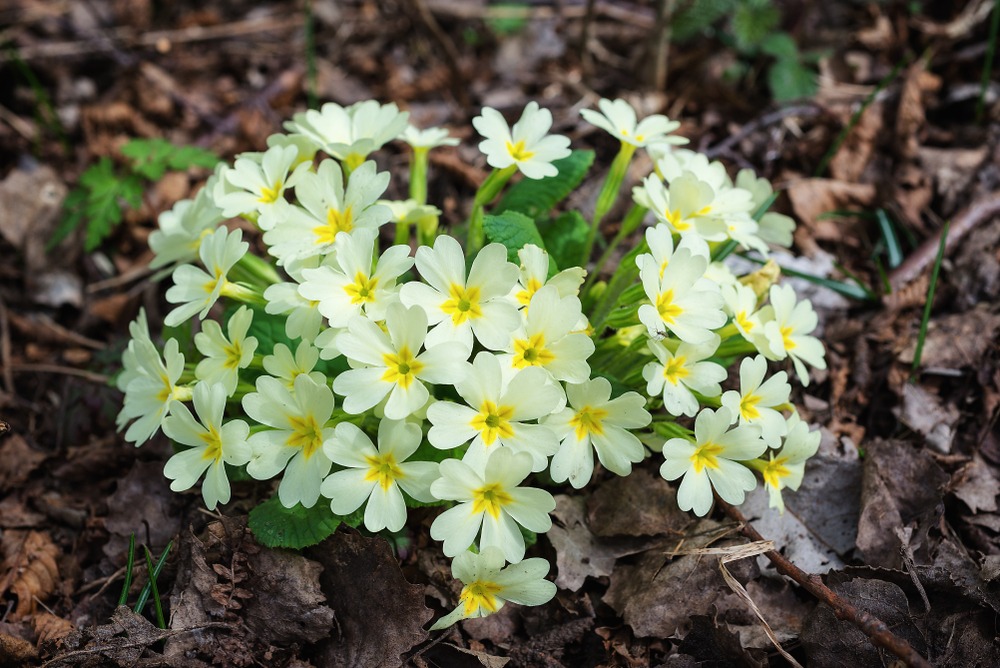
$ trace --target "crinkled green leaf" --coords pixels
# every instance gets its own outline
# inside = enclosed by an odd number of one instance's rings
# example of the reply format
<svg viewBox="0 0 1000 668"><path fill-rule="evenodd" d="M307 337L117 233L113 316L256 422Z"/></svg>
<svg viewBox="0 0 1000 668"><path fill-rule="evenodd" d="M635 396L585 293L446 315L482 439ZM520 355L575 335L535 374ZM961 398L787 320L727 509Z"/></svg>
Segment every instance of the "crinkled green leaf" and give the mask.
<svg viewBox="0 0 1000 668"><path fill-rule="evenodd" d="M699 0L691 3L679 3L680 10L675 13L671 20L671 34L674 41L681 42L703 34L705 30L717 21L734 11L738 0Z"/></svg>
<svg viewBox="0 0 1000 668"><path fill-rule="evenodd" d="M509 211L516 211L524 214L537 221L544 220L555 205L571 193L582 181L594 160L594 150L573 150L570 156L551 163L559 170L556 176L539 179L531 179L525 178L510 188L491 213L498 214Z"/></svg>
<svg viewBox="0 0 1000 668"><path fill-rule="evenodd" d="M538 227L546 248L555 264L560 269L564 269L574 266L576 258L581 256L585 245L590 225L577 210L565 212L555 219L538 224Z"/></svg>
<svg viewBox="0 0 1000 668"><path fill-rule="evenodd" d="M278 498L274 497L266 501L250 511L248 525L259 542L268 547L281 547L299 549L319 543L334 532L343 520L331 512L328 501L321 499L311 508L305 508L300 503L290 508L283 506Z"/></svg>
<svg viewBox="0 0 1000 668"><path fill-rule="evenodd" d="M132 159L132 167L135 172L150 180L159 180L167 169L184 170L194 166L212 168L219 162L219 158L208 150L193 146L176 146L160 137L151 139L132 139L121 148L122 154Z"/></svg>
<svg viewBox="0 0 1000 668"><path fill-rule="evenodd" d="M499 215L485 215L483 226L486 237L492 242L500 243L506 247L508 252L508 258L511 262L518 263L517 251L527 244L534 244L544 249L545 245L534 221L525 214L514 211L507 211Z"/></svg>
<svg viewBox="0 0 1000 668"><path fill-rule="evenodd" d="M757 51L761 44L774 31L780 20L780 13L770 0L742 0L733 12L730 24L737 47L740 51L752 53Z"/></svg>
<svg viewBox="0 0 1000 668"><path fill-rule="evenodd" d="M817 86L815 73L797 58L779 58L772 64L767 73L768 83L775 101L780 102L810 97L815 94Z"/></svg>

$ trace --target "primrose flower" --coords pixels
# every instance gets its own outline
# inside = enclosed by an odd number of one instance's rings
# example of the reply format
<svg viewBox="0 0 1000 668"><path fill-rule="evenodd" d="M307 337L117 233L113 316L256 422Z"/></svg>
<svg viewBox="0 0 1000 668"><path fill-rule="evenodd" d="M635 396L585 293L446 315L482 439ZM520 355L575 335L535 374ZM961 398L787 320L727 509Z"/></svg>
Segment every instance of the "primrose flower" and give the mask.
<svg viewBox="0 0 1000 668"><path fill-rule="evenodd" d="M409 112L401 112L393 102L382 106L374 99L353 104L346 108L330 101L322 106L319 111L313 110L295 114L284 126L288 130L306 136L320 149L344 163L350 171L357 168L367 156L400 135L407 123Z"/></svg>
<svg viewBox="0 0 1000 668"><path fill-rule="evenodd" d="M590 367L587 360L595 348L593 341L583 330L575 329L584 319L579 298L575 296L560 297L557 286L546 285L536 291L524 313L524 324L511 335L504 359L515 369L520 370L530 367L541 367L553 380L580 383L590 378Z"/></svg>
<svg viewBox="0 0 1000 668"><path fill-rule="evenodd" d="M555 287L560 297L577 296L586 276L586 271L580 267L573 267L563 270L548 279L550 259L549 254L543 249L533 244L527 244L517 251L520 262L520 268L518 284L514 286L511 296L516 299L520 307L527 307L535 293L544 285L551 285Z"/></svg>
<svg viewBox="0 0 1000 668"><path fill-rule="evenodd" d="M521 605L541 605L552 599L557 591L556 586L544 578L549 570L549 563L543 558L532 558L504 567L505 562L503 553L496 548L486 547L478 555L468 550L457 555L452 564L453 576L463 583L458 606L450 613L438 620L429 630L438 630L446 628L460 620L487 616L501 609L507 601Z"/></svg>
<svg viewBox="0 0 1000 668"><path fill-rule="evenodd" d="M721 286L721 294L725 303L725 310L732 318L732 322L744 339L751 342L759 341L764 333L758 308L758 297L752 288L739 282L731 282Z"/></svg>
<svg viewBox="0 0 1000 668"><path fill-rule="evenodd" d="M611 400L611 384L607 379L599 377L580 384L567 384L566 390L569 406L542 421L543 425L552 429L561 440L560 448L553 458L550 471L553 481L559 483L568 480L574 488L579 489L589 482L594 470L594 449L603 467L624 477L631 472L632 464L644 460L645 450L638 438L626 430L644 427L650 423L652 416L644 409L645 399L634 391Z"/></svg>
<svg viewBox="0 0 1000 668"><path fill-rule="evenodd" d="M369 531L376 532L385 529L398 532L406 522L406 508L401 489L418 501L431 502L437 500L430 492L430 484L438 478L438 463L419 461L410 462L404 461L415 452L422 439L421 429L416 424L385 419L379 423L377 449L366 434L353 424L345 422L337 425L333 439L324 446L327 456L335 463L346 468L327 476L321 487L321 493L331 499L331 511L338 515L349 515L367 501L364 516L364 525Z"/></svg>
<svg viewBox="0 0 1000 668"><path fill-rule="evenodd" d="M160 214L158 218L158 229L151 233L148 240L149 246L155 255L150 264L151 270L175 264L192 262L197 258L202 238L216 228L225 219L221 211L215 204L211 196L211 190L214 186L215 180L214 175L193 199L180 200L171 209Z"/></svg>
<svg viewBox="0 0 1000 668"><path fill-rule="evenodd" d="M300 295L308 300L317 302L320 313L328 319L331 327L344 328L352 318L364 314L373 321L382 320L389 304L398 302L398 289L395 280L412 266L413 260L409 255L409 247L401 245L389 247L379 258L373 271L373 256L378 231L360 228L355 233L338 235L334 245L336 253L331 263L312 269L302 269L304 280L298 290Z"/></svg>
<svg viewBox="0 0 1000 668"><path fill-rule="evenodd" d="M400 137L403 141L415 149L419 149L428 150L436 147L445 146L455 146L460 143L460 139L450 136L447 129L439 127L435 127L424 129L419 129L409 123Z"/></svg>
<svg viewBox="0 0 1000 668"><path fill-rule="evenodd" d="M647 327L650 337L662 338L668 330L685 342L693 344L707 343L715 336L711 330L721 327L726 323L726 317L722 310L723 303L718 286L703 277L709 262L704 256L692 254L688 248L678 248L673 254L661 276L656 262L644 262L639 271L645 293L652 303L639 306L638 318Z"/></svg>
<svg viewBox="0 0 1000 668"><path fill-rule="evenodd" d="M658 221L669 226L671 230L682 235L696 234L706 241L723 241L726 237L727 224L721 215L725 212L715 211L715 192L708 183L700 180L690 172L686 172L666 186L656 175L647 176L642 185L645 199L637 196L637 200L648 206Z"/></svg>
<svg viewBox="0 0 1000 668"><path fill-rule="evenodd" d="M204 319L208 312L222 294L233 286L226 278L229 271L248 250L249 244L242 240L242 232L238 229L229 232L225 227L220 227L202 241L199 253L202 264L210 271L188 264L180 265L173 271L172 278L174 284L166 292L166 301L178 305L165 317L164 322L167 326L177 326L197 314L199 319Z"/></svg>
<svg viewBox="0 0 1000 668"><path fill-rule="evenodd" d="M184 369L184 355L179 352L177 339L168 339L163 349L164 357L160 357L159 349L148 338L144 339L132 339L124 357L128 377L122 409L115 421L120 430L130 419L136 419L128 428L124 436L125 440L139 446L151 438L159 429L163 420L175 402L190 398L191 389L178 386L178 381Z"/></svg>
<svg viewBox="0 0 1000 668"><path fill-rule="evenodd" d="M769 506L784 512L784 503L781 493L782 489L798 490L804 475L805 462L817 452L821 438L820 431L810 431L807 424L803 422L797 413L793 413L787 420L787 433L780 451L769 453L768 460L757 460L756 468L760 470L769 494Z"/></svg>
<svg viewBox="0 0 1000 668"><path fill-rule="evenodd" d="M298 150L293 146L274 146L262 154L245 154L236 158L233 168L224 168L220 173L220 177L213 190L213 199L225 217L257 216L257 225L264 231L273 228L279 207L285 203L284 194L286 189L293 186L309 166L303 163L293 169L293 165L297 162Z"/></svg>
<svg viewBox="0 0 1000 668"><path fill-rule="evenodd" d="M479 145L479 150L486 155L488 165L498 169L504 169L514 164L527 178L538 179L557 175L558 171L552 162L569 156L571 152L569 148L570 140L562 135L547 135L552 123L552 114L546 109L540 109L536 102L531 101L525 108L519 121L511 129L498 110L487 107L483 109L482 114L472 120L473 126L485 139Z"/></svg>
<svg viewBox="0 0 1000 668"><path fill-rule="evenodd" d="M281 220L264 235L264 241L269 247L269 253L279 259L279 264L286 265L292 259L300 261L313 256L327 254L340 233L361 229L376 230L389 220L392 214L388 208L376 203L388 185L391 176L386 172L378 173L374 162L369 161L362 164L348 176L346 190L341 166L335 160L323 160L316 173L308 172L302 176L296 188L296 195L300 206L285 205Z"/></svg>
<svg viewBox="0 0 1000 668"><path fill-rule="evenodd" d="M418 306L426 313L428 321L433 327L426 337L428 346L454 342L467 349L466 359L472 351L474 338L487 348L494 350L506 345L511 334L519 324L520 318L515 308L506 298L517 281L518 268L507 260L507 251L501 244L491 243L482 248L476 256L466 278L464 253L458 241L451 236L439 236L432 247L422 246L417 249L415 264L425 283L414 281L406 283L400 290L400 299L405 306Z"/></svg>
<svg viewBox="0 0 1000 668"><path fill-rule="evenodd" d="M440 500L452 500L460 502L438 516L431 525L431 537L442 542L444 554L453 558L471 546L482 529L479 546L482 551L491 546L500 549L508 562L515 563L523 560L525 549L524 540L519 526L537 533L543 533L551 529L551 520L547 514L556 508L552 495L541 489L518 486L532 470L532 458L527 452L516 453L507 448L498 448L489 457L484 468L478 470L458 459L446 459L440 465L441 477L431 485L431 493Z"/></svg>
<svg viewBox="0 0 1000 668"><path fill-rule="evenodd" d="M325 384L327 378L322 372L313 370L320 356L320 350L307 340L302 340L297 347L294 356L288 346L283 343L275 343L272 354L265 356L262 361L263 369L272 377L281 380L289 392L293 392L295 380L299 375L306 375L319 385Z"/></svg>
<svg viewBox="0 0 1000 668"><path fill-rule="evenodd" d="M774 212L767 212L760 218L757 234L764 242L786 247L792 246L795 223L789 216ZM752 210L755 211L765 203L771 200L773 193L772 184L766 178L758 178L751 169L743 169L737 175L735 187L745 190L752 195Z"/></svg>
<svg viewBox="0 0 1000 668"><path fill-rule="evenodd" d="M682 235L675 248L673 237L670 227L663 223L659 223L653 227L647 228L645 237L651 252L640 254L636 259L636 266L641 269L643 265L651 260L658 268L661 279L675 251L685 247L693 255L700 256L709 259L710 255L708 244L699 236L694 234Z"/></svg>
<svg viewBox="0 0 1000 668"><path fill-rule="evenodd" d="M590 109L583 109L580 113L586 121L606 131L622 142L638 147L644 147L650 144L660 144L675 145L689 143L687 138L668 135L680 126L679 122L671 120L664 115L656 114L647 117L637 122L636 112L630 104L622 99L610 100L602 98L598 104L601 113Z"/></svg>
<svg viewBox="0 0 1000 668"><path fill-rule="evenodd" d="M657 340L648 340L647 345L658 361L646 363L641 374L647 383L647 394L654 396L662 394L665 409L672 415L695 417L700 405L693 392L706 397L718 397L721 393L720 383L728 377L726 369L715 362L707 361L716 351L720 342L718 336L714 335L709 342L697 345L681 342L674 353Z"/></svg>
<svg viewBox="0 0 1000 668"><path fill-rule="evenodd" d="M326 426L333 412L334 396L328 385L315 383L307 374L299 374L294 381L294 390L290 392L282 380L263 375L256 380L257 391L244 396L242 403L245 413L252 419L270 428L252 434L247 441L253 453L246 469L248 474L258 480L269 479L284 470L284 474L278 489L278 499L287 508L299 503L306 507L313 507L319 498L321 482L330 471L331 462L322 449L324 444L332 438L334 429Z"/></svg>
<svg viewBox="0 0 1000 668"><path fill-rule="evenodd" d="M347 330L337 337L336 345L355 367L338 375L334 381L334 390L344 397L343 409L349 413L359 414L375 406L387 396L384 412L387 418L400 420L405 418L425 405L430 395L423 382L435 384L451 384L461 378L468 352L460 348L461 354L457 355L452 347L445 344L430 346L421 353L427 332L427 319L424 311L416 307L407 309L400 304L391 304L385 314L385 331L372 321L359 316L350 321Z"/></svg>
<svg viewBox="0 0 1000 668"><path fill-rule="evenodd" d="M699 517L707 514L713 503L713 487L722 499L731 504L742 504L746 492L756 487L756 479L751 471L739 462L756 458L764 452L766 444L760 439L756 427L744 425L728 430L734 417L726 407L714 411L704 408L695 419L695 443L683 438L673 438L664 443L663 452L665 460L660 469L660 475L668 481L683 477L677 493L677 501L681 510L693 510Z"/></svg>
<svg viewBox="0 0 1000 668"><path fill-rule="evenodd" d="M153 346L154 350L157 349L151 338L149 331L148 323L144 308L140 308L137 318L129 324L129 330L131 337L122 356L122 362L123 368L116 378L116 386L119 391L125 392L128 382L145 374L146 370L141 366L136 354L136 348L143 346Z"/></svg>
<svg viewBox="0 0 1000 668"><path fill-rule="evenodd" d="M767 368L767 361L763 356L759 355L753 358L743 358L740 367L740 391L730 390L721 395L721 403L734 415L738 416L740 425L748 424L757 426L760 430L762 438L769 447L777 447L781 438L786 432L786 421L779 410L789 402L791 389L785 371L780 371L764 381Z"/></svg>
<svg viewBox="0 0 1000 668"><path fill-rule="evenodd" d="M285 315L285 333L291 339L299 338L311 341L317 338L323 325L323 317L318 308L318 302L307 299L299 294L298 289L304 278L302 274L303 267L298 263L291 263L283 268L295 282L283 282L270 285L264 290L265 312L270 315Z"/></svg>
<svg viewBox="0 0 1000 668"><path fill-rule="evenodd" d="M769 292L770 304L773 309L773 318L764 323L764 332L770 352L769 358L778 359L791 358L797 374L803 385L809 385L809 377L805 362L818 369L826 369L822 343L814 337L807 335L814 330L818 321L817 316L808 300L796 301L794 289L788 285L772 285Z"/></svg>
<svg viewBox="0 0 1000 668"><path fill-rule="evenodd" d="M173 455L165 464L164 475L172 480L171 489L176 492L190 489L204 473L202 495L208 510L214 510L219 503L229 503L231 491L225 465L241 466L250 460L250 448L247 444L249 426L242 419L222 423L228 392L221 383L200 382L194 386L193 401L197 421L183 403L177 402L172 406L170 414L163 421L163 431L171 439L180 444L192 446Z"/></svg>
<svg viewBox="0 0 1000 668"><path fill-rule="evenodd" d="M215 320L204 320L202 332L195 335L194 342L197 349L206 357L199 362L195 370L195 377L202 381L221 383L229 396L235 392L238 382L238 370L248 367L252 360L258 344L257 338L246 336L253 319L253 311L244 305L231 316L227 325L228 339L223 333L220 325Z"/></svg>
<svg viewBox="0 0 1000 668"><path fill-rule="evenodd" d="M427 409L427 418L433 424L428 433L428 439L433 446L443 449L455 448L471 440L471 445L462 460L476 468L483 466L492 451L504 446L518 452L526 452L532 456L532 471L541 471L548 465L548 458L558 449L558 439L549 428L525 422L551 414L565 401L558 385L548 382L548 377L541 369L528 368L516 373L508 383L504 383L500 363L492 353L484 351L477 355L470 369L454 386L467 405L444 401L435 402Z"/></svg>

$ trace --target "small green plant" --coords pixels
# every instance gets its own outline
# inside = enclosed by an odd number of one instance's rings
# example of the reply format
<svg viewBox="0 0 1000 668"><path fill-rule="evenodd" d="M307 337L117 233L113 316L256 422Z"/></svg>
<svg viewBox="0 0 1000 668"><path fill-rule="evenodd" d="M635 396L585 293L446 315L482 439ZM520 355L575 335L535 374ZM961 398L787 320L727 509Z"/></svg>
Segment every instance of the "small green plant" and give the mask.
<svg viewBox="0 0 1000 668"><path fill-rule="evenodd" d="M148 182L159 180L169 170L184 170L194 167L213 168L219 161L219 157L208 150L193 146L176 146L163 139L132 139L122 147L121 152L129 161L123 168L118 168L110 158L104 157L84 171L76 188L71 191L64 202L64 216L49 243L51 249L76 230L85 226L86 232L84 245L87 252L95 250L122 221L124 205L130 208L138 208Z"/></svg>
<svg viewBox="0 0 1000 668"><path fill-rule="evenodd" d="M158 627L162 629L166 627L157 581L169 555L173 542L170 541L154 565L151 552L147 546L143 546L144 555L148 580L139 594L134 610L137 614L141 614L151 596L153 597L154 607ZM126 604L133 577L133 569L135 561L135 533L130 536L126 568L125 579L118 603L119 607Z"/></svg>
<svg viewBox="0 0 1000 668"><path fill-rule="evenodd" d="M744 71L749 69L747 61L764 55L772 59L767 71L767 82L773 98L778 102L812 96L816 89L814 71L807 65L808 57L800 51L792 36L780 29L781 12L772 0L701 0L694 2L680 4L671 22L673 39L680 43L699 36L714 34L725 43L733 47L744 60L739 67ZM728 20L725 29L717 26L726 16Z"/></svg>

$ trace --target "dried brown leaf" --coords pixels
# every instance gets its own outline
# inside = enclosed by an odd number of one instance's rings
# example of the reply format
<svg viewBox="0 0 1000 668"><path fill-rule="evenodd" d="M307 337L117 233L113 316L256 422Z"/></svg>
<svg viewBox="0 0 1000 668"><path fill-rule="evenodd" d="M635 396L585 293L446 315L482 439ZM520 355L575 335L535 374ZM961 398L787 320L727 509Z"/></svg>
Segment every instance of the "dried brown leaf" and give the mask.
<svg viewBox="0 0 1000 668"><path fill-rule="evenodd" d="M629 477L616 476L599 486L587 502L588 525L595 536L643 536L676 535L691 523L691 517L677 506L675 490L662 477L654 475L645 469L636 468Z"/></svg>
<svg viewBox="0 0 1000 668"><path fill-rule="evenodd" d="M844 233L842 220L818 219L823 213L848 209L868 209L874 204L877 189L871 184L850 183L833 179L811 178L803 178L790 181L787 191L794 213L811 232L816 239L825 240L842 240Z"/></svg>
<svg viewBox="0 0 1000 668"><path fill-rule="evenodd" d="M11 590L19 600L11 616L14 621L33 613L36 608L36 598L43 601L54 591L59 579L59 569L56 561L60 553L47 532L10 530L4 533L3 547L4 557L2 568L4 574L0 583L0 597Z"/></svg>
<svg viewBox="0 0 1000 668"><path fill-rule="evenodd" d="M56 648L76 627L67 620L45 611L41 611L33 615L31 621L32 627L38 638L39 647Z"/></svg>
<svg viewBox="0 0 1000 668"><path fill-rule="evenodd" d="M23 484L31 474L49 456L31 447L26 440L19 433L12 433L4 438L0 444L0 492L6 492Z"/></svg>

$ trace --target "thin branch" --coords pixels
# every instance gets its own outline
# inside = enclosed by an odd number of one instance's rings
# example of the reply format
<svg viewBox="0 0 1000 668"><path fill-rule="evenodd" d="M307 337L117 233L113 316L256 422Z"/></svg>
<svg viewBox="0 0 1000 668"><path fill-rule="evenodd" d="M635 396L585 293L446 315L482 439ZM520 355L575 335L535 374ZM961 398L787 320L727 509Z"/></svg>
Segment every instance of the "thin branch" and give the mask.
<svg viewBox="0 0 1000 668"><path fill-rule="evenodd" d="M85 380L98 384L107 385L109 381L109 377L105 375L77 368L53 364L18 363L9 365L10 369L15 372L24 372L49 373L79 377Z"/></svg>
<svg viewBox="0 0 1000 668"><path fill-rule="evenodd" d="M894 634L884 622L864 610L860 610L827 587L817 575L806 573L778 552L772 551L763 552L779 573L791 578L819 600L831 608L838 619L849 621L866 635L874 645L888 650L911 666L918 668L931 668L931 664L912 647L908 642ZM716 503L727 515L741 525L740 532L752 541L760 541L765 540L747 520L739 510L716 496Z"/></svg>

